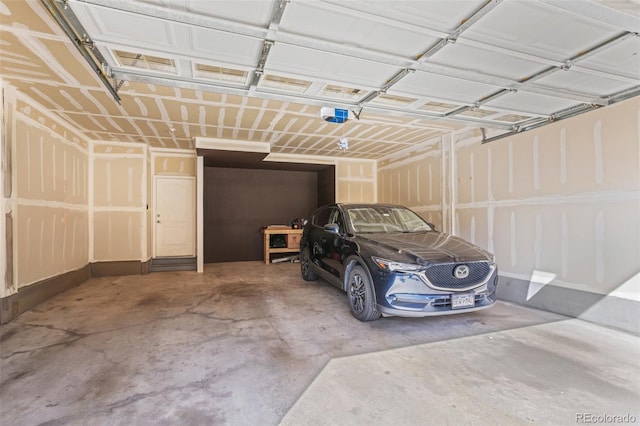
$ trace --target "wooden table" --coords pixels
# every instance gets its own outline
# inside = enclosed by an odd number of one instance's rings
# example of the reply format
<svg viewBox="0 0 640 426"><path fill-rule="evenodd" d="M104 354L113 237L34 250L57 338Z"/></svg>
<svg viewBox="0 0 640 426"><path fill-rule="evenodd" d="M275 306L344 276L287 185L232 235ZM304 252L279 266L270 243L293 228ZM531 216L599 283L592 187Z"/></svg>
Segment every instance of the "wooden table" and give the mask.
<svg viewBox="0 0 640 426"><path fill-rule="evenodd" d="M272 225L262 229L262 231L264 238L264 264L270 264L270 253L295 253L299 252L299 244L291 247L275 248L270 248L270 239L271 235L302 235L303 231L302 229L293 229L287 226Z"/></svg>

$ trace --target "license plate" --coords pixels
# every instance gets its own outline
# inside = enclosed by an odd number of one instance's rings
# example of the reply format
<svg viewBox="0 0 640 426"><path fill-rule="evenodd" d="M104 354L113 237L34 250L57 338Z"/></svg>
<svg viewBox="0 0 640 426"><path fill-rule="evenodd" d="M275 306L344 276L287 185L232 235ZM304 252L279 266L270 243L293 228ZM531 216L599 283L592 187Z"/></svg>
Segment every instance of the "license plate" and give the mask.
<svg viewBox="0 0 640 426"><path fill-rule="evenodd" d="M451 299L451 309L458 309L472 307L475 305L475 294L452 294Z"/></svg>

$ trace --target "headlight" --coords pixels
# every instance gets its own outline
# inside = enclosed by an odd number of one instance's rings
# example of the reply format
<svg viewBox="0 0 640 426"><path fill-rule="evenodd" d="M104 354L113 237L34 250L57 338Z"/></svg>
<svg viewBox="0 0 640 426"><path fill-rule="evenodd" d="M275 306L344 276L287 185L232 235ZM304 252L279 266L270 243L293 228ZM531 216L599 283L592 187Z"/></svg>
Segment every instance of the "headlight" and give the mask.
<svg viewBox="0 0 640 426"><path fill-rule="evenodd" d="M384 270L395 272L417 272L423 270L424 268L422 265L398 262L372 256L372 260L376 263L377 266Z"/></svg>

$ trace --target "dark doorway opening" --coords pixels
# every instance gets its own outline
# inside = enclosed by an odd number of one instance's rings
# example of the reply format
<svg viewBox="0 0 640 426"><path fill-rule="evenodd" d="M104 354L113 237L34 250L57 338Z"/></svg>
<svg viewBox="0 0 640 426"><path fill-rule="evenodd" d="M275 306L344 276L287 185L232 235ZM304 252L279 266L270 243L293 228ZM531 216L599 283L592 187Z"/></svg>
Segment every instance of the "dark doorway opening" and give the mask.
<svg viewBox="0 0 640 426"><path fill-rule="evenodd" d="M204 167L203 202L204 212L204 263L258 260L263 259L263 239L261 228L268 225L286 225L297 218L309 218L313 211L318 207L335 201L335 166L329 165L277 163L266 165L270 169L257 168Z"/></svg>

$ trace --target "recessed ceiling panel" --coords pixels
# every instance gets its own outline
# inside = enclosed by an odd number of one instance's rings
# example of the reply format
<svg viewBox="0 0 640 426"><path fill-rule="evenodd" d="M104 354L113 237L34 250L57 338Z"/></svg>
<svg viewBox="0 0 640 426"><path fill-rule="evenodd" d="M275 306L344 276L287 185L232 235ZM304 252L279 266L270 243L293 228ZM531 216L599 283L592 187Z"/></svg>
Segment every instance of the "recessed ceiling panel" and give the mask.
<svg viewBox="0 0 640 426"><path fill-rule="evenodd" d="M141 0L142 2L178 10L186 11L205 16L227 19L238 22L266 27L269 23L271 12L275 4L275 0L217 0L213 1L193 0Z"/></svg>
<svg viewBox="0 0 640 426"><path fill-rule="evenodd" d="M445 35L456 28L487 2L483 0L424 0L420 1L408 0L362 1L352 1L330 0L327 3L360 11L369 15L374 15L384 19L393 20L441 32Z"/></svg>
<svg viewBox="0 0 640 426"><path fill-rule="evenodd" d="M299 74L303 79L308 76L330 81L347 83L351 83L357 86L378 87L383 84L394 74L400 70L396 67L332 53L324 52L280 43L276 43L272 49L264 70L285 73Z"/></svg>
<svg viewBox="0 0 640 426"><path fill-rule="evenodd" d="M462 39L460 42L440 50L430 58L432 62L462 69L472 69L491 76L496 76L515 80L519 80L532 75L549 67L549 65L543 64L503 53L475 47L465 46Z"/></svg>
<svg viewBox="0 0 640 426"><path fill-rule="evenodd" d="M286 32L300 34L322 40L328 40L342 44L366 48L375 51L391 53L405 57L413 57L421 53L428 47L439 40L438 38L428 35L424 31L420 32L418 27L409 27L400 22L396 24L385 22L354 11L349 13L348 9L337 15L331 6L327 6L322 3L300 2L293 2L287 7L286 12L280 25L280 29Z"/></svg>
<svg viewBox="0 0 640 426"><path fill-rule="evenodd" d="M578 62L579 66L589 67L601 71L617 75L633 78L640 81L640 37L636 36L623 41L609 48Z"/></svg>
<svg viewBox="0 0 640 426"><path fill-rule="evenodd" d="M617 80L580 72L571 69L566 71L559 71L536 81L536 83L544 86L562 90L566 90L578 92L590 95L601 96L607 96L624 90L630 87L629 83L622 82Z"/></svg>
<svg viewBox="0 0 640 426"><path fill-rule="evenodd" d="M159 47L169 48L175 45L173 33L170 22L141 15L136 15L116 10L73 2L71 8L81 21L91 38L112 41L117 41L121 44L130 43L134 45L153 45Z"/></svg>
<svg viewBox="0 0 640 426"><path fill-rule="evenodd" d="M527 53L559 61L564 61L616 35L619 31L614 28L536 1L505 1L489 13L460 37L473 39L495 45L512 49L517 52Z"/></svg>
<svg viewBox="0 0 640 426"><path fill-rule="evenodd" d="M473 104L481 98L495 92L501 88L484 84L467 81L441 75L417 71L414 73L410 74L394 86L394 91L403 93L435 98Z"/></svg>
<svg viewBox="0 0 640 426"><path fill-rule="evenodd" d="M191 29L192 33L192 44L191 48L197 57L203 58L211 61L222 62L247 66L255 66L262 47L262 40L232 34L208 29L194 27Z"/></svg>
<svg viewBox="0 0 640 426"><path fill-rule="evenodd" d="M580 104L574 101L536 94L520 92L509 93L486 103L486 105L490 107L506 109L525 113L548 115L576 106Z"/></svg>

